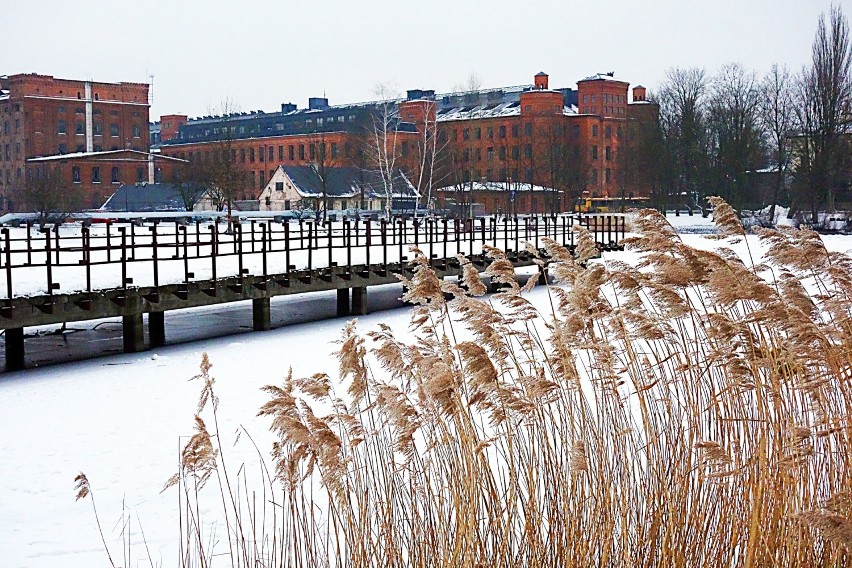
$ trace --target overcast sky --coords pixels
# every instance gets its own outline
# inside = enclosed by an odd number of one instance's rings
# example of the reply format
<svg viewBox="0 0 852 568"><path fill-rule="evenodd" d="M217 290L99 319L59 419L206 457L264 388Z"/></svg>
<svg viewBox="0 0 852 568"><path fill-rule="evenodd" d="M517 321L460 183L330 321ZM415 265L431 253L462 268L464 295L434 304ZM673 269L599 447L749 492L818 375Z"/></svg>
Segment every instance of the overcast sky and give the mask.
<svg viewBox="0 0 852 568"><path fill-rule="evenodd" d="M830 9L831 0L610 0L576 2L552 0L426 0L413 2L377 0L267 0L263 2L212 0L132 1L111 0L0 0L0 20L3 24L0 74L35 72L65 78L145 82L153 75L152 120L164 113L207 114L229 96L241 110L275 111L283 101L305 107L308 97L326 94L332 105L375 99L376 85L386 83L401 93L414 87L445 92L466 84L473 73L484 88L531 83L534 74L542 70L551 75L551 87L575 87L577 80L594 73L614 71L619 78L655 90L671 67L699 66L713 72L724 63L736 61L762 74L775 62L797 71L807 62L819 16ZM852 0L835 0L848 16L852 16Z"/></svg>

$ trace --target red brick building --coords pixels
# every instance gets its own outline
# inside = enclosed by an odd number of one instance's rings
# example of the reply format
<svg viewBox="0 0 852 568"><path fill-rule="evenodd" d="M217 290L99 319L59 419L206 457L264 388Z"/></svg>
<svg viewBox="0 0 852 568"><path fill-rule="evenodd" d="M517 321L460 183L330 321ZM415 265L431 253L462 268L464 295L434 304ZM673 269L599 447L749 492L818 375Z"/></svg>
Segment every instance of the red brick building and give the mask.
<svg viewBox="0 0 852 568"><path fill-rule="evenodd" d="M0 203L0 209L21 211L33 206L28 186L49 167L83 199L82 207L98 207L112 193L111 182L116 176L123 182L139 179L139 168L144 167L145 181L150 177L147 154L149 147L149 112L148 85L141 83L109 83L60 79L39 74L18 74L0 78ZM62 159L40 160L52 156L66 156Z"/></svg>
<svg viewBox="0 0 852 568"><path fill-rule="evenodd" d="M635 87L632 102L628 96L629 84L608 74L593 75L577 82L577 89L550 89L548 74L537 73L533 84L442 95L423 90L410 90L405 99L393 101L393 152L397 166L404 168L424 200L423 204L445 207L449 204L479 203L488 212L551 212L571 210L578 196L625 197L648 195L648 188L627 173L630 121L655 119L657 106L644 100L644 87ZM279 166L301 166L326 161L325 166L377 168L372 132L385 106L383 102L330 106L326 98L311 98L305 110L290 103L281 104L281 112L254 111L189 119L184 115L164 115L152 128L152 138L162 154L188 160L195 167L212 169L227 156L228 167L235 169L236 198L255 200Z"/></svg>
<svg viewBox="0 0 852 568"><path fill-rule="evenodd" d="M630 121L654 119L657 106L644 100L644 88L636 87L633 98L641 97L644 114L632 111L634 104L628 98L628 83L608 75L595 75L577 82L576 104L569 104L564 90L549 90L547 74L538 73L533 88L520 93L517 100L456 106L437 110L435 118L440 142L444 155L440 161L439 194L445 204L451 200L457 204L471 201L485 205L486 212L553 212L570 210L576 198L585 195L595 197L646 196L648 188L628 182L625 156L629 140ZM407 101L400 104L401 114L414 116L423 121L423 113L437 108L426 101ZM501 195L494 187L506 187Z"/></svg>

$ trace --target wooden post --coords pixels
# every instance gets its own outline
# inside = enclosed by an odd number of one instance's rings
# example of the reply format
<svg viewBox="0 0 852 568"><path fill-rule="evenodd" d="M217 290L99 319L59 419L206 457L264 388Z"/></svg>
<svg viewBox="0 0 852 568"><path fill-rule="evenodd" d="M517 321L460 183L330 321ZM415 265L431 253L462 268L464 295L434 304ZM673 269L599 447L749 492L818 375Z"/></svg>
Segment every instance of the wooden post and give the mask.
<svg viewBox="0 0 852 568"><path fill-rule="evenodd" d="M355 315L364 315L368 314L367 287L354 287L352 290L352 307L351 312Z"/></svg>
<svg viewBox="0 0 852 568"><path fill-rule="evenodd" d="M341 288L337 290L337 316L339 317L346 316L350 315L350 305L349 288Z"/></svg>
<svg viewBox="0 0 852 568"><path fill-rule="evenodd" d="M9 371L21 370L25 368L24 333L24 328L9 328L5 330L5 348L6 370Z"/></svg>
<svg viewBox="0 0 852 568"><path fill-rule="evenodd" d="M150 312L148 316L149 338L151 347L161 347L165 345L165 335L164 312L160 311L161 312Z"/></svg>
<svg viewBox="0 0 852 568"><path fill-rule="evenodd" d="M125 353L133 353L145 350L143 320L143 315L140 313L122 317L123 337L123 347Z"/></svg>
<svg viewBox="0 0 852 568"><path fill-rule="evenodd" d="M253 314L253 327L254 331L265 331L271 329L270 304L270 297L265 297L263 298L257 298L252 300Z"/></svg>

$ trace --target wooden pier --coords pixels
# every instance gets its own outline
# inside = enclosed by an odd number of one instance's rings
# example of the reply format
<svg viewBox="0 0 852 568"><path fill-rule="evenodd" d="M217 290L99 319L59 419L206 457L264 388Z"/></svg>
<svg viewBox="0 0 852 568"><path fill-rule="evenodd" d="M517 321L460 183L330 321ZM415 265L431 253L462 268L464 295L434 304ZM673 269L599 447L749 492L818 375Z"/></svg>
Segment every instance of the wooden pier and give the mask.
<svg viewBox="0 0 852 568"><path fill-rule="evenodd" d="M541 240L546 237L573 248L579 226L589 230L602 250L618 249L626 228L623 216L561 216L462 219L299 221L253 221L228 227L217 223L154 223L143 227L132 224L4 228L0 229L0 272L5 278L5 296L0 302L0 325L5 331L6 369L13 370L24 368L24 330L28 327L116 317L122 317L124 351L135 352L165 344L164 312L252 299L254 330L270 329L270 298L283 295L336 290L338 315L368 313L367 290L371 286L398 282L397 274L411 276L411 246L420 249L440 278L460 274L459 253L483 271L488 264L482 246L500 247L517 267L533 265L534 255L527 250L527 244L543 253ZM147 313L149 344L144 343L143 314Z"/></svg>

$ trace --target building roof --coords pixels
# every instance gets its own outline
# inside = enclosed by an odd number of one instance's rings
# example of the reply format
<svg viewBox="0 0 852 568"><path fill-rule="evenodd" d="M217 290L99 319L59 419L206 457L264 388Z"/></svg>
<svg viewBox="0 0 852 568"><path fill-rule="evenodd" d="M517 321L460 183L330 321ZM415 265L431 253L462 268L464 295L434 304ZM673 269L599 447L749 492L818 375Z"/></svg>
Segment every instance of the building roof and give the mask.
<svg viewBox="0 0 852 568"><path fill-rule="evenodd" d="M138 161L142 159L148 160L148 156L152 156L158 160L167 160L182 163L188 163L188 161L183 159L167 156L157 153L154 154L130 149L115 150L92 152L79 152L64 154L60 154L27 159L28 162L42 162L75 159L108 158L117 154L124 154L129 153L138 156L134 161ZM119 158L114 161L121 161Z"/></svg>
<svg viewBox="0 0 852 568"><path fill-rule="evenodd" d="M451 107L438 111L435 119L439 122L514 116L521 115L521 110L520 103L517 101L512 102L484 105ZM572 115L577 114L577 107L572 105L563 107L563 115Z"/></svg>
<svg viewBox="0 0 852 568"><path fill-rule="evenodd" d="M103 210L115 212L122 211L146 212L159 211L187 211L186 203L193 205L199 201L207 191L205 187L195 184L154 183L153 184L141 183L139 184L126 184L119 187L107 200L102 207Z"/></svg>
<svg viewBox="0 0 852 568"><path fill-rule="evenodd" d="M476 181L474 182L464 182L463 184L447 186L437 189L438 192L467 192L471 191L492 192L518 191L519 192L541 192L560 193L562 191L549 187L518 182L496 182L490 181L482 182Z"/></svg>
<svg viewBox="0 0 852 568"><path fill-rule="evenodd" d="M335 167L327 169L326 191L328 197L333 198L351 197L363 193L369 197L384 197L384 185L381 177L378 172L354 167ZM323 196L321 177L313 166L279 166L279 170L283 171L296 187L302 196L319 198ZM392 198L406 197L418 197L417 191L405 176L401 170L396 170L393 180Z"/></svg>
<svg viewBox="0 0 852 568"><path fill-rule="evenodd" d="M587 81L591 81L600 80L616 82L622 83L629 84L629 82L614 77L614 72L608 73L598 73L587 77L577 82Z"/></svg>

